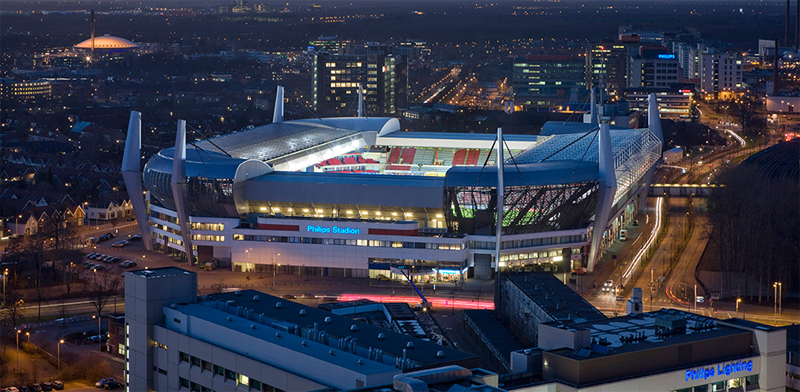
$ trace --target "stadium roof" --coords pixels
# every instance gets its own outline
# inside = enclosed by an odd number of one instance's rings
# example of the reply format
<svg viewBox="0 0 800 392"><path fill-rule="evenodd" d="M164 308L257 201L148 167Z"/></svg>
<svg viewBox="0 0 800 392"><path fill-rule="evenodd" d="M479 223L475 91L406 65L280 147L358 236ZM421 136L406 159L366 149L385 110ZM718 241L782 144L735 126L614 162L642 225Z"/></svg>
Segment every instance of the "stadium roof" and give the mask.
<svg viewBox="0 0 800 392"><path fill-rule="evenodd" d="M509 164L504 167L504 186L537 186L559 184L564 184L595 181L599 178L597 163L586 161L568 160L552 161L548 160L539 164L528 164L519 166L519 172L513 164ZM483 168L479 166L456 166L449 169L445 181L445 186L474 186L497 187L497 166L490 166Z"/></svg>
<svg viewBox="0 0 800 392"><path fill-rule="evenodd" d="M439 132L395 132L388 135L378 137L376 141L376 145L387 146L420 147L447 148L470 148L489 149L496 138L496 134L492 133L481 134L473 133ZM520 135L510 134L503 137L511 150L519 150L528 149L538 141L540 136L534 135Z"/></svg>
<svg viewBox="0 0 800 392"><path fill-rule="evenodd" d="M617 190L615 202L625 194L650 168L661 157L661 141L647 128L637 129L611 130L610 132L617 183ZM517 164L533 164L548 160L580 160L597 163L599 152L597 132L553 135L545 138L534 146L518 155L516 159Z"/></svg>
<svg viewBox="0 0 800 392"><path fill-rule="evenodd" d="M267 161L357 133L357 131L332 127L328 125L290 122L277 123L265 125L241 131L237 131L210 139L196 142L196 146L208 151L218 151L222 150L235 157Z"/></svg>

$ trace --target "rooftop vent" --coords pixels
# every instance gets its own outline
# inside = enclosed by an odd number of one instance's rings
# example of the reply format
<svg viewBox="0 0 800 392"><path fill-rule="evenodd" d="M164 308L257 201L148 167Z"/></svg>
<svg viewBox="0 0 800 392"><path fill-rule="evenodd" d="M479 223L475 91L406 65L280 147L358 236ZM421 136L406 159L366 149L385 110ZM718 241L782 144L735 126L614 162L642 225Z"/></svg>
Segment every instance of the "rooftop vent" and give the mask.
<svg viewBox="0 0 800 392"><path fill-rule="evenodd" d="M378 340L384 340L385 338L385 334L383 333L379 333L377 337Z"/></svg>
<svg viewBox="0 0 800 392"><path fill-rule="evenodd" d="M170 306L171 309L175 309L177 308L177 304L175 303L171 303Z"/></svg>
<svg viewBox="0 0 800 392"><path fill-rule="evenodd" d="M302 342L301 340L301 346L303 347L307 347L307 343L304 339Z"/></svg>
<svg viewBox="0 0 800 392"><path fill-rule="evenodd" d="M301 309L299 312L300 317L301 316L305 316L306 315L306 311L305 309Z"/></svg>
<svg viewBox="0 0 800 392"><path fill-rule="evenodd" d="M325 317L324 322L327 324L331 324L332 322L332 321L331 317Z"/></svg>
<svg viewBox="0 0 800 392"><path fill-rule="evenodd" d="M259 296L257 295L255 295L252 300L254 302L259 302L260 300Z"/></svg>
<svg viewBox="0 0 800 392"><path fill-rule="evenodd" d="M335 356L335 352L334 350L330 350L329 353L330 356Z"/></svg>
<svg viewBox="0 0 800 392"><path fill-rule="evenodd" d="M256 329L256 325L255 324L251 324L250 327L250 328L254 330Z"/></svg>
<svg viewBox="0 0 800 392"><path fill-rule="evenodd" d="M351 324L350 330L351 332L355 332L358 331L358 326L354 324L352 326Z"/></svg>
<svg viewBox="0 0 800 392"><path fill-rule="evenodd" d="M436 356L437 357L444 357L444 351L437 351Z"/></svg>
<svg viewBox="0 0 800 392"><path fill-rule="evenodd" d="M364 366L364 361L361 359L360 358L357 362L358 365L360 366Z"/></svg>
<svg viewBox="0 0 800 392"><path fill-rule="evenodd" d="M276 338L280 338L282 337L280 332L276 332L275 336Z"/></svg>
<svg viewBox="0 0 800 392"><path fill-rule="evenodd" d="M229 316L228 318L227 316L227 322L232 322L233 320L232 321L232 317Z"/></svg>
<svg viewBox="0 0 800 392"><path fill-rule="evenodd" d="M413 342L410 341L406 344L406 348L410 349L414 348L414 346Z"/></svg>
<svg viewBox="0 0 800 392"><path fill-rule="evenodd" d="M282 308L282 304L281 302L278 302L275 304L275 308L278 309Z"/></svg>
<svg viewBox="0 0 800 392"><path fill-rule="evenodd" d="M241 292L240 290L236 290L234 294L236 296L241 296Z"/></svg>

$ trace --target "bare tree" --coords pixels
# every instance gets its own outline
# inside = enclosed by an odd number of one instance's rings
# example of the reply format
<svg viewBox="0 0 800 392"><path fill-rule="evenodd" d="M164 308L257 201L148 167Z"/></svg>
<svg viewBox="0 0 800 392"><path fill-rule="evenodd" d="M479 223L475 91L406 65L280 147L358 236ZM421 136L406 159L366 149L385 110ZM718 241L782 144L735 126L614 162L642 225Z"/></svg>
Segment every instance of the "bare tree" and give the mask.
<svg viewBox="0 0 800 392"><path fill-rule="evenodd" d="M95 308L97 312L97 317L99 318L104 308L107 304L112 294L110 283L104 279L97 279L95 278L88 293L89 295L90 302Z"/></svg>
<svg viewBox="0 0 800 392"><path fill-rule="evenodd" d="M23 320L23 314L22 314L24 303L22 292L18 290L13 286L8 286L6 293L6 301L2 307L2 311L3 319L7 321L11 326L12 331L16 329L16 325Z"/></svg>
<svg viewBox="0 0 800 392"><path fill-rule="evenodd" d="M61 278L66 289L66 293L68 297L75 282L81 261L83 261L83 254L80 250L72 249L66 249L61 254L60 261L62 274Z"/></svg>

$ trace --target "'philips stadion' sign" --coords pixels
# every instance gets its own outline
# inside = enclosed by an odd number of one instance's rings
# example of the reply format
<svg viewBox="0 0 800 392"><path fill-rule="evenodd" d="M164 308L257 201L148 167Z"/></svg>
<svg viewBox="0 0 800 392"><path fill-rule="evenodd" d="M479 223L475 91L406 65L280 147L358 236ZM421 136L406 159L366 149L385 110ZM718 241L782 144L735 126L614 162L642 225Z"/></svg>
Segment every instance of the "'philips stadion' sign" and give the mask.
<svg viewBox="0 0 800 392"><path fill-rule="evenodd" d="M702 367L686 371L685 375L686 381L703 380L719 375L723 375L728 376L735 373L746 372L751 372L753 369L753 361L737 361L723 364L720 364L715 367Z"/></svg>
<svg viewBox="0 0 800 392"><path fill-rule="evenodd" d="M348 227L339 227L335 226L331 227L316 226L312 225L307 225L307 232L319 233L324 234L330 233L337 234L346 234L353 235L360 234L360 229L355 229Z"/></svg>

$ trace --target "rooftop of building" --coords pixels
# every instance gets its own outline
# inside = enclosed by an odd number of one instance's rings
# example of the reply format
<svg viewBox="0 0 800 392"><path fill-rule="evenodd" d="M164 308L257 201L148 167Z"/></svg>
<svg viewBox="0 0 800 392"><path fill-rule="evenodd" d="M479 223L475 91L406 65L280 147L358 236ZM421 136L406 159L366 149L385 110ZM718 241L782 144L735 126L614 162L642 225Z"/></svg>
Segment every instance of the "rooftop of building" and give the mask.
<svg viewBox="0 0 800 392"><path fill-rule="evenodd" d="M576 360L583 360L669 346L680 345L720 337L736 335L749 336L751 327L739 328L727 325L732 321L727 319L723 324L716 319L674 309L662 309L658 311L571 324L562 328L580 330L587 330L591 332L592 343L590 348L564 349L551 350L550 353ZM672 333L657 333L658 330L665 331L670 326L675 326ZM561 328L562 324L558 322L552 322L547 325ZM758 328L761 324L746 322ZM738 325L742 319L733 323Z"/></svg>
<svg viewBox="0 0 800 392"><path fill-rule="evenodd" d="M582 297L563 283L551 273L537 272L530 273L510 274L502 277L513 284L542 309L553 319L561 323L567 322L579 323L591 320L606 320L606 316L589 303Z"/></svg>
<svg viewBox="0 0 800 392"><path fill-rule="evenodd" d="M129 271L128 273L139 276L147 278L158 278L162 277L184 275L192 274L192 272L186 270L178 267L162 267L164 268L148 269L133 271Z"/></svg>
<svg viewBox="0 0 800 392"><path fill-rule="evenodd" d="M173 309L183 314L200 319L213 324L220 328L232 331L294 351L306 356L363 374L375 374L396 371L394 367L374 361L368 360L360 356L341 350L334 350L330 346L315 342L265 326L256 325L250 320L201 304L179 304ZM260 353L251 353L254 359L261 360ZM334 355L330 354L334 351Z"/></svg>
<svg viewBox="0 0 800 392"><path fill-rule="evenodd" d="M324 330L332 337L344 338L349 336L357 338L357 346L370 347L382 350L387 354L398 357L403 357L403 351L411 342L412 348L407 349L407 357L422 367L429 367L462 362L475 362L478 356L472 354L441 346L435 343L403 335L391 330L381 328L322 310L253 290L244 290L237 293L214 294L202 302L207 306L214 306L214 300L230 303L234 307L241 306L251 310L256 314L263 313L265 317L281 320L310 330L316 325L319 330ZM280 302L280 307L275 305ZM356 330L351 329L356 325Z"/></svg>
<svg viewBox="0 0 800 392"><path fill-rule="evenodd" d="M115 49L131 49L138 48L138 45L126 39L105 34L94 38L94 48L102 50ZM92 40L91 38L75 45L76 48L87 49L92 49Z"/></svg>

